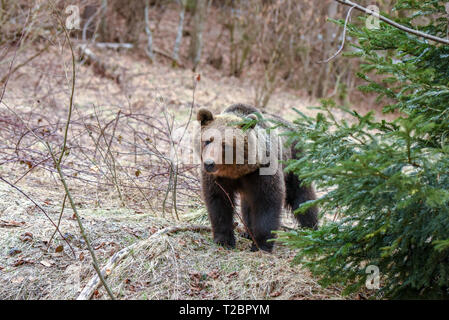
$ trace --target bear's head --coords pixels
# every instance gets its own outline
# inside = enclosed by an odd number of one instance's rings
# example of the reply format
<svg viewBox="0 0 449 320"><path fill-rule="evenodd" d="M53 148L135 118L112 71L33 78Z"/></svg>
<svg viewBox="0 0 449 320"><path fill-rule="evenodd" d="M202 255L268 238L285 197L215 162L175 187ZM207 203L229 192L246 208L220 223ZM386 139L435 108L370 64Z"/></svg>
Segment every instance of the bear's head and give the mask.
<svg viewBox="0 0 449 320"><path fill-rule="evenodd" d="M260 148L260 143L265 143L264 139L260 139L260 134L265 135L256 126L257 121L249 121L255 124L244 128L246 120L257 120L257 116L253 114L242 116L232 113L225 113L214 115L207 108L201 108L196 115L201 127L199 134L197 152L200 154L202 170L208 174L233 179L237 179L245 175L256 171L260 166L257 157L257 153Z"/></svg>

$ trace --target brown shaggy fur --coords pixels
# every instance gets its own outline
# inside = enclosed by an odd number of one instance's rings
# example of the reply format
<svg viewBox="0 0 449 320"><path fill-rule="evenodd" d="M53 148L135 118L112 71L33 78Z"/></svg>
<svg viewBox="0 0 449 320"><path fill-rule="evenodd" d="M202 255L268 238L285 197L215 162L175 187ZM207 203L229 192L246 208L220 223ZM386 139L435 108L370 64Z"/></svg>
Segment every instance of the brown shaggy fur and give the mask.
<svg viewBox="0 0 449 320"><path fill-rule="evenodd" d="M229 247L235 247L234 227L233 220L236 194L240 195L242 215L249 235L254 242L252 247L253 251L259 249L271 251L274 243L266 241L273 238L272 231L279 229L281 211L284 204L292 210L296 210L302 202L315 199L315 192L311 186L302 186L298 178L292 173L285 173L281 164L273 175L261 175L259 171L263 166L259 164L248 164L248 139L252 139L255 131L264 132L267 127L267 123L260 123L250 130L244 132L236 123L255 113L261 113L264 119L273 119L287 123L278 117L262 113L256 108L241 104L237 104L229 107L218 115L214 115L208 110L203 108L198 111L197 118L201 124L201 147L198 151L201 155L202 165L201 176L203 197L207 207L213 231L214 241L219 244ZM244 141L244 163L237 164L235 153L233 157L233 163L225 165L223 149L230 148L235 151L236 141ZM318 224L318 211L315 207L310 209L304 214L295 215L302 227L316 228ZM233 144L225 143L224 139L220 141L214 137L207 136L206 131L212 129L216 130L224 136L225 130L232 130L233 138ZM297 157L298 151L292 148L283 148L282 159L286 160ZM268 143L271 141L258 141L258 143ZM269 135L261 136L269 140Z"/></svg>

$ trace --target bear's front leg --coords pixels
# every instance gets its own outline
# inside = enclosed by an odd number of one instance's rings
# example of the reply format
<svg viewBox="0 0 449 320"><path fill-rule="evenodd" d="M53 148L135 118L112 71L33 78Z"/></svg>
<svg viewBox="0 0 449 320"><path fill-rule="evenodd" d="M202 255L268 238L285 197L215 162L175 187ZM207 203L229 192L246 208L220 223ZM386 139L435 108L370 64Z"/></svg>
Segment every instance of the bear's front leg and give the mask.
<svg viewBox="0 0 449 320"><path fill-rule="evenodd" d="M278 230L280 223L280 217L283 205L285 190L281 175L277 173L271 176L262 176L257 172L248 176L244 182L245 185L243 198L245 203L241 208L245 208L243 214L248 216L250 223L250 235L253 241L251 251L263 250L271 252L273 248L273 242L267 241L274 238L272 231Z"/></svg>
<svg viewBox="0 0 449 320"><path fill-rule="evenodd" d="M224 179L218 179L204 173L202 176L202 185L203 195L212 227L213 237L215 243L230 248L234 248L235 246L234 226L233 222L234 208L234 202L235 196L234 192Z"/></svg>

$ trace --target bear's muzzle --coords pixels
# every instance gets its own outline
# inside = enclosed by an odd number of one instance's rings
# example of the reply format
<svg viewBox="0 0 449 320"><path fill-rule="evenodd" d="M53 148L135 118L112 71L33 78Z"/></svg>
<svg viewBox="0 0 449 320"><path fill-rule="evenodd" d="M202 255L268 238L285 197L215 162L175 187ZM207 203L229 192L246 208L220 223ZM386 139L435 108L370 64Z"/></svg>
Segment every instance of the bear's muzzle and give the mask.
<svg viewBox="0 0 449 320"><path fill-rule="evenodd" d="M217 169L217 167L214 161L210 159L208 159L204 161L204 167L206 171L207 172L212 173L216 171Z"/></svg>

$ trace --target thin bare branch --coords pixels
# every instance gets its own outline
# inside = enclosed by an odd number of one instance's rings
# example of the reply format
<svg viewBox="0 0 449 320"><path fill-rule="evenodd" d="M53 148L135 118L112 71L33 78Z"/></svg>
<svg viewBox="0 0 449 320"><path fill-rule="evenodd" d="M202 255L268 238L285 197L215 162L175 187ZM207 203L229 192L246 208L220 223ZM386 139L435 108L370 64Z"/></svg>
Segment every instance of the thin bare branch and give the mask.
<svg viewBox="0 0 449 320"><path fill-rule="evenodd" d="M342 51L344 49L346 37L347 27L348 22L349 24L352 10L356 7L351 7L348 12L346 18L343 33L342 38L342 42L340 47L336 53L328 59L317 62L320 63L327 63L329 62L338 56Z"/></svg>
<svg viewBox="0 0 449 320"><path fill-rule="evenodd" d="M378 18L382 21L405 32L430 40L440 43L444 44L449 45L449 39L446 39L431 35L402 25L373 11L362 6L358 4L348 0L333 0L339 3L344 5L353 7L360 11Z"/></svg>

